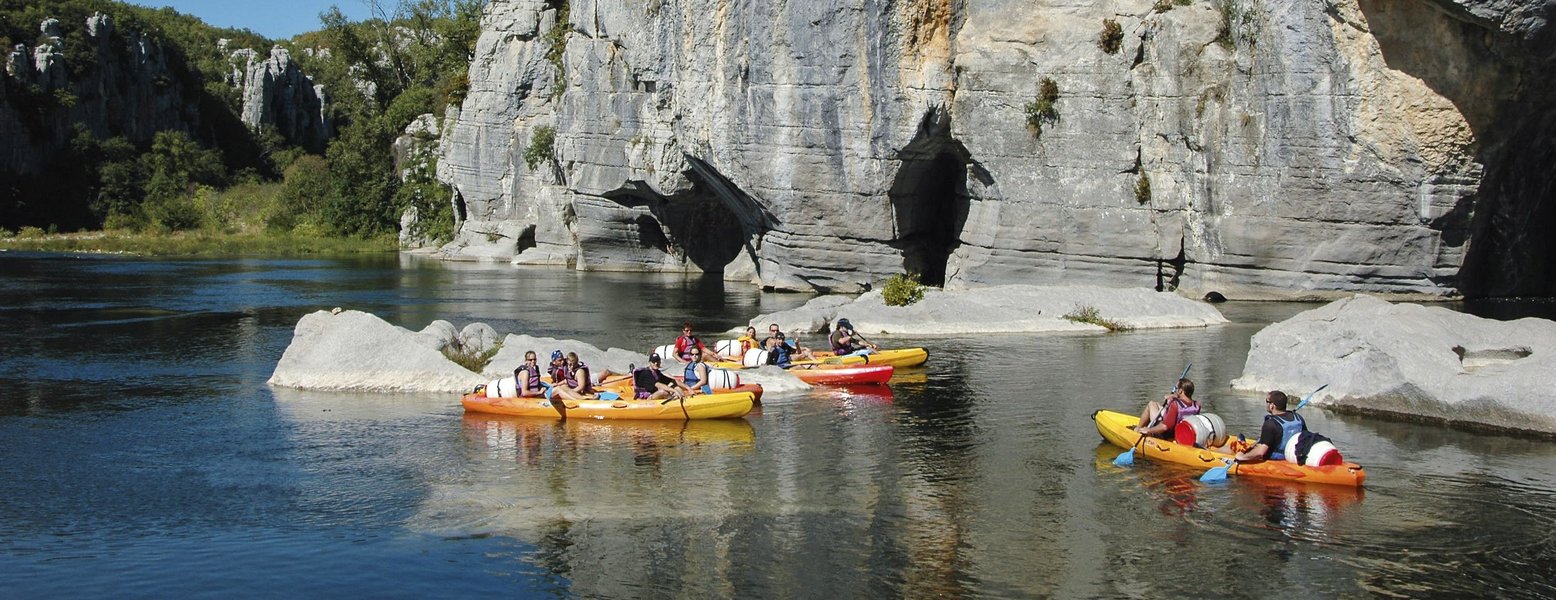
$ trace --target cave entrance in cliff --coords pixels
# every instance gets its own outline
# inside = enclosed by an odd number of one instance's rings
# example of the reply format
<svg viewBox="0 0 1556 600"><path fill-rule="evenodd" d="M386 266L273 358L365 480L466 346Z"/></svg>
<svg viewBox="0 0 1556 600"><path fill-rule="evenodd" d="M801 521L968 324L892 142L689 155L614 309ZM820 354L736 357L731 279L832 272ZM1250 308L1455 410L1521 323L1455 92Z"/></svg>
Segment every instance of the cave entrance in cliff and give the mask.
<svg viewBox="0 0 1556 600"><path fill-rule="evenodd" d="M928 156L904 159L890 193L891 202L895 213L896 239L894 245L902 251L904 270L921 274L921 281L926 285L941 286L945 284L949 257L961 244L961 233L968 215L970 200L967 188L967 161L960 155L947 148Z"/></svg>

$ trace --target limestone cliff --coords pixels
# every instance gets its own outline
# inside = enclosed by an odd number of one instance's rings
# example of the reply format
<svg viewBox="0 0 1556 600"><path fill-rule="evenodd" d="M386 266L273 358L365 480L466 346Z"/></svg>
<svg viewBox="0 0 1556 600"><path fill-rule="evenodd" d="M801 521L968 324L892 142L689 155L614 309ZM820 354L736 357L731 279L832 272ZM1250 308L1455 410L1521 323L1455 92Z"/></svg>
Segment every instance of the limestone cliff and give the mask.
<svg viewBox="0 0 1556 600"><path fill-rule="evenodd" d="M955 2L944 0L805 2L678 0L494 0L487 9L465 101L446 126L438 175L455 188L460 231L448 254L601 269L704 270L778 289L854 291L907 268L950 287L1011 283L1084 282L1271 297L1356 291L1423 293L1553 293L1548 243L1526 228L1553 220L1550 198L1553 113L1543 75L1551 70L1550 1L1346 0L1289 3L1252 0ZM1100 43L1106 20L1120 25L1116 53ZM1037 96L1046 79L1058 90L1045 113Z"/></svg>

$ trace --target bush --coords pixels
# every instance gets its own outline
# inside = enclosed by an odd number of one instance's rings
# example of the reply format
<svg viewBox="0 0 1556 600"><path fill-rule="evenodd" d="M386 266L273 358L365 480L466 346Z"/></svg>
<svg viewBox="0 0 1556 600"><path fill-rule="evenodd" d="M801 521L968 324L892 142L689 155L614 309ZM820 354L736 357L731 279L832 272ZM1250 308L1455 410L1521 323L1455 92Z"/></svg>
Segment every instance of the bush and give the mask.
<svg viewBox="0 0 1556 600"><path fill-rule="evenodd" d="M533 132L530 143L524 153L523 158L529 169L533 171L543 161L549 161L553 155L555 139L555 128L548 126L537 127Z"/></svg>
<svg viewBox="0 0 1556 600"><path fill-rule="evenodd" d="M1143 204L1147 203L1152 199L1152 195L1150 183L1148 176L1142 172L1137 179L1137 184L1135 188L1135 197L1139 203Z"/></svg>
<svg viewBox="0 0 1556 600"><path fill-rule="evenodd" d="M920 274L910 272L908 273L895 275L887 279L883 286L883 300L887 306L905 306L913 304L922 299L924 294L923 286L920 282Z"/></svg>
<svg viewBox="0 0 1556 600"><path fill-rule="evenodd" d="M1062 318L1075 322L1086 323L1100 326L1112 331L1128 331L1129 327L1118 322L1104 318L1100 315L1100 311L1094 307L1082 304L1076 304L1073 310Z"/></svg>
<svg viewBox="0 0 1556 600"><path fill-rule="evenodd" d="M1035 137L1041 137L1043 123L1055 123L1060 119L1055 104L1059 96L1059 90L1057 84L1050 78L1044 77L1040 82L1039 91L1034 101L1024 106L1027 119L1027 125Z"/></svg>
<svg viewBox="0 0 1556 600"><path fill-rule="evenodd" d="M1156 0L1153 6L1154 13L1164 13L1173 9L1174 4L1174 0Z"/></svg>
<svg viewBox="0 0 1556 600"><path fill-rule="evenodd" d="M462 348L457 349L452 345L445 347L442 352L449 359L467 370L480 374L484 368L497 353L500 349L500 344L484 352L472 352Z"/></svg>
<svg viewBox="0 0 1556 600"><path fill-rule="evenodd" d="M1123 37L1123 32L1121 27L1116 20L1110 19L1104 19L1102 32L1100 34L1098 44L1099 48L1108 54L1116 54L1121 48Z"/></svg>

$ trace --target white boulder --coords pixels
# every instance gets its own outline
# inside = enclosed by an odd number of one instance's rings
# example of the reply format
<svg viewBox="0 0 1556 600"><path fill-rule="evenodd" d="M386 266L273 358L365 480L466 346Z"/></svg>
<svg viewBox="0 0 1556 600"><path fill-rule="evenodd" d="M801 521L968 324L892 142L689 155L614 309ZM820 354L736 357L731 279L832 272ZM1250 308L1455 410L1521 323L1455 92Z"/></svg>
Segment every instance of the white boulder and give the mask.
<svg viewBox="0 0 1556 600"><path fill-rule="evenodd" d="M459 347L468 353L476 354L485 352L498 347L503 338L490 325L478 322L469 324L459 332L457 339Z"/></svg>
<svg viewBox="0 0 1556 600"><path fill-rule="evenodd" d="M923 299L906 307L886 306L880 291L872 291L852 300L839 296L823 296L799 308L761 316L751 321L764 336L766 323L777 322L788 331L826 331L839 318L847 318L856 331L867 334L947 335L983 333L1015 333L1107 330L1101 326L1076 322L1063 318L1083 306L1097 309L1099 316L1134 329L1201 327L1228 322L1213 305L1170 293L1141 288L1113 288L1094 286L1052 286L1008 285L953 291L925 288Z"/></svg>
<svg viewBox="0 0 1556 600"><path fill-rule="evenodd" d="M348 310L335 313L321 310L304 316L295 327L293 339L285 351L269 381L270 385L307 389L376 392L461 392L469 390L487 379L450 361L437 349L428 346L429 336L392 325L369 313Z"/></svg>
<svg viewBox="0 0 1556 600"><path fill-rule="evenodd" d="M1556 321L1528 318L1505 322L1481 318L1440 307L1390 303L1371 296L1356 296L1302 313L1266 328L1253 336L1243 375L1232 383L1234 388L1261 391L1275 389L1302 395L1326 383L1330 385L1311 402L1367 412L1392 413L1508 429L1556 433Z"/></svg>

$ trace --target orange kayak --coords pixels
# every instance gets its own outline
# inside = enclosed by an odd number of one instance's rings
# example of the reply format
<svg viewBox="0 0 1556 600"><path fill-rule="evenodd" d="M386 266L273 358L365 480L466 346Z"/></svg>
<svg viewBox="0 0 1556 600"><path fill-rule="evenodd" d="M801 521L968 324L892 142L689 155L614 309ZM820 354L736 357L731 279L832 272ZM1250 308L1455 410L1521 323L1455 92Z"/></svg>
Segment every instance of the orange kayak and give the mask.
<svg viewBox="0 0 1556 600"><path fill-rule="evenodd" d="M893 375L895 368L889 365L796 365L787 371L808 384L819 385L844 385L885 384Z"/></svg>
<svg viewBox="0 0 1556 600"><path fill-rule="evenodd" d="M1099 433L1109 442L1123 449L1135 448L1136 453L1155 460L1174 463L1204 470L1227 466L1233 455L1215 450L1180 444L1173 441L1144 436L1133 431L1139 420L1139 416L1098 409L1092 416ZM1367 474L1361 465L1348 462L1336 465L1312 467L1279 460L1268 460L1263 462L1240 463L1232 462L1227 474L1348 486L1362 486Z"/></svg>
<svg viewBox="0 0 1556 600"><path fill-rule="evenodd" d="M516 398L490 398L484 393L472 393L461 397L461 403L467 412L551 418L644 420L684 420L741 418L751 411L755 403L755 396L749 392L738 392L691 396L678 400L640 400L625 398L610 400L589 399L563 402L559 397L554 400L536 397Z"/></svg>

